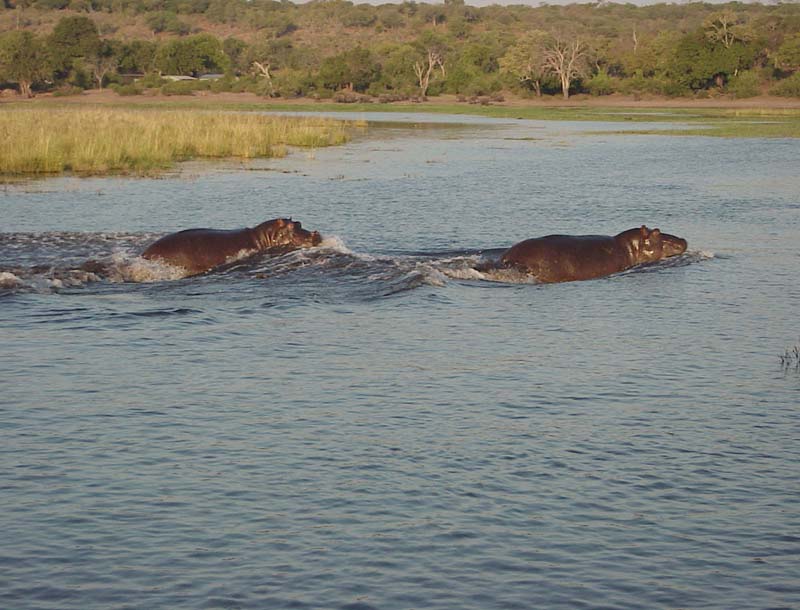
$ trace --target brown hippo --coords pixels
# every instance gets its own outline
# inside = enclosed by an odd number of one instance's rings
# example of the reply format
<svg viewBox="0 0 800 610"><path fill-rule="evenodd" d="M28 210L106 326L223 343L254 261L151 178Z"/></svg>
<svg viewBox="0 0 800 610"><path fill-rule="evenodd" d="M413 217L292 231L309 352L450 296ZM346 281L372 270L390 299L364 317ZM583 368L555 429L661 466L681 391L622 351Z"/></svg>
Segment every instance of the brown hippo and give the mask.
<svg viewBox="0 0 800 610"><path fill-rule="evenodd" d="M591 279L622 271L639 264L653 262L686 252L687 240L644 226L631 229L614 236L584 235L577 236L565 235L552 235L525 240L514 245L501 255L501 266L518 268L533 275L542 282L548 283Z"/></svg>
<svg viewBox="0 0 800 610"><path fill-rule="evenodd" d="M311 232L303 229L300 222L279 218L262 223L255 227L231 230L203 229L190 229L166 235L149 246L142 254L144 258L183 267L191 274L199 274L218 266L244 251L252 253L275 249L281 251L291 250L318 245L321 241L321 236L317 231Z"/></svg>

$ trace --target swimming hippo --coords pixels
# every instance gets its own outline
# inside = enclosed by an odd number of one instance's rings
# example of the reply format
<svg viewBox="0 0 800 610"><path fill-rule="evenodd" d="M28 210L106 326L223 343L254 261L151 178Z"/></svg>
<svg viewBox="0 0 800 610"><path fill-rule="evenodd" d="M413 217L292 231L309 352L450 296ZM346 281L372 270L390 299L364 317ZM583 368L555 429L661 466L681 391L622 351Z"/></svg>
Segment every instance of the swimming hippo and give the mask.
<svg viewBox="0 0 800 610"><path fill-rule="evenodd" d="M686 252L687 240L644 226L631 229L614 236L584 235L577 236L565 235L551 235L525 240L514 245L502 254L500 261L502 266L519 268L546 283L591 279L622 271L639 264L653 262Z"/></svg>
<svg viewBox="0 0 800 610"><path fill-rule="evenodd" d="M279 218L262 223L255 227L232 230L203 229L190 229L166 235L149 246L142 254L144 258L183 267L192 274L202 273L220 265L244 251L251 253L274 250L283 252L300 248L316 246L321 242L321 236L317 231L311 232L303 229L300 222Z"/></svg>

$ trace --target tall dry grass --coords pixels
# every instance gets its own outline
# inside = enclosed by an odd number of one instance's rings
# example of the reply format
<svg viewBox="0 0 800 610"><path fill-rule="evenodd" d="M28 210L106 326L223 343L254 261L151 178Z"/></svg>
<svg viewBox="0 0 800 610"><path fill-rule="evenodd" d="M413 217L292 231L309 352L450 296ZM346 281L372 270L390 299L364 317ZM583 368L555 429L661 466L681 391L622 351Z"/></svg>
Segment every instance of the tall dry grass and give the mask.
<svg viewBox="0 0 800 610"><path fill-rule="evenodd" d="M245 113L182 110L51 108L5 108L0 109L0 174L7 176L38 174L53 174L68 171L89 174L128 172L146 174L169 167L176 161L198 158L231 158L280 157L286 154L287 146L318 147L340 144L348 140L348 126L345 122L321 118L279 117Z"/></svg>

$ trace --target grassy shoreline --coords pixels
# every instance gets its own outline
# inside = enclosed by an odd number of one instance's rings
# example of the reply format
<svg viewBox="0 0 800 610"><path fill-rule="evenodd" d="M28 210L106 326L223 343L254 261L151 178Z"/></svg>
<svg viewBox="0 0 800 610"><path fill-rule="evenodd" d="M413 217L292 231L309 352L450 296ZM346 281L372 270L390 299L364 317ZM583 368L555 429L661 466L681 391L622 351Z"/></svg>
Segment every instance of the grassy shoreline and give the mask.
<svg viewBox="0 0 800 610"><path fill-rule="evenodd" d="M431 99L422 103L367 103L343 104L305 99L267 99L248 94L218 94L186 97L146 96L122 98L108 91L94 91L81 96L62 98L41 97L28 102L10 102L11 107L27 106L50 108L98 106L123 109L138 108L248 112L329 113L420 113L477 116L510 119L617 122L622 123L680 123L691 128L678 130L637 130L631 133L680 136L695 135L734 138L800 138L800 103L790 100L761 99L755 100L694 100L658 99L643 101L624 98L591 98L566 102L559 100L525 100L513 98L503 103L484 106L459 102L452 96ZM623 129L618 133L630 133Z"/></svg>
<svg viewBox="0 0 800 610"><path fill-rule="evenodd" d="M602 131L606 134L701 136L736 138L800 138L800 108L714 107L642 107L586 105L529 105L511 104L480 106L437 101L414 104L341 104L307 101L282 101L239 98L146 99L128 100L112 96L89 96L76 100L38 99L33 102L0 104L0 139L12 145L0 148L0 182L72 172L81 175L116 174L154 175L172 167L176 162L201 158L247 158L285 156L288 147L322 147L348 142L354 122L330 118L265 115L258 112L321 113L419 113L480 116L497 118L621 123L680 123L685 129L647 129Z"/></svg>
<svg viewBox="0 0 800 610"><path fill-rule="evenodd" d="M201 158L234 158L279 157L286 155L287 147L320 147L341 144L348 140L351 123L332 119L266 116L252 113L228 112L222 109L203 111L192 109L89 107L71 105L45 106L5 106L0 114L0 140L12 144L0 148L0 180L61 174L68 172L84 175L123 173L151 175L170 168L178 161Z"/></svg>

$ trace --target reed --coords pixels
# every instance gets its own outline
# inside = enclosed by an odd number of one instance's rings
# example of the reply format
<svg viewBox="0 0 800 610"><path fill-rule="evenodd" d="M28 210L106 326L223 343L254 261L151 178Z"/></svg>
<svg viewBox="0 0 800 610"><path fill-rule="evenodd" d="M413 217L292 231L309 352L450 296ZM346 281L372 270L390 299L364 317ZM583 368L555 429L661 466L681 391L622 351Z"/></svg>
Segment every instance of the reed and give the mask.
<svg viewBox="0 0 800 610"><path fill-rule="evenodd" d="M793 370L796 372L800 373L800 343L791 348L787 348L784 353L780 358L782 369L785 371Z"/></svg>
<svg viewBox="0 0 800 610"><path fill-rule="evenodd" d="M199 158L246 158L284 156L290 146L314 148L339 144L349 139L347 122L321 118L280 117L238 112L185 110L65 108L7 108L0 112L0 174L4 176L55 174L69 171L82 174L100 174L120 172L150 174L170 167L177 161Z"/></svg>

